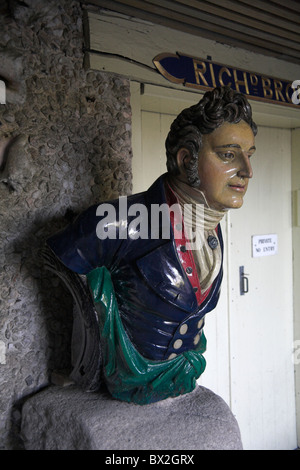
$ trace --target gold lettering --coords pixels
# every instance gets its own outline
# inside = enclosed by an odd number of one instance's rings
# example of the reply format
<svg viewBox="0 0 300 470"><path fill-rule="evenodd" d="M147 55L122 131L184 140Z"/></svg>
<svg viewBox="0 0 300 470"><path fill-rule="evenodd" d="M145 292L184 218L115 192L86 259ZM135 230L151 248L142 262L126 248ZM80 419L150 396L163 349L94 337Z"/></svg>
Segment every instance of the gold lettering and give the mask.
<svg viewBox="0 0 300 470"><path fill-rule="evenodd" d="M225 86L223 80L222 76L224 72L225 73L230 77L231 77L231 74L228 68L226 67L222 67L219 73L219 81L221 85L221 86ZM231 87L231 82L227 84L227 86Z"/></svg>
<svg viewBox="0 0 300 470"><path fill-rule="evenodd" d="M270 79L265 77L261 77L263 87L264 97L267 98L271 99L273 96L273 92L271 89L271 81Z"/></svg>
<svg viewBox="0 0 300 470"><path fill-rule="evenodd" d="M250 81L253 86L257 86L258 84L258 77L256 75L252 74L250 74Z"/></svg>
<svg viewBox="0 0 300 470"><path fill-rule="evenodd" d="M211 63L209 63L210 73L211 73L212 83L214 88L216 87L215 74L214 76L213 64Z"/></svg>
<svg viewBox="0 0 300 470"><path fill-rule="evenodd" d="M233 69L233 73L234 77L235 85L237 91L240 92L239 85L243 86L245 88L246 92L246 94L249 94L249 90L248 85L246 72L243 72L243 74L244 80L238 80L237 73L236 69Z"/></svg>
<svg viewBox="0 0 300 470"><path fill-rule="evenodd" d="M290 96L289 95L289 91L291 87L292 89L292 83L288 83L286 88L285 93L287 99L289 103L292 103L292 100Z"/></svg>
<svg viewBox="0 0 300 470"><path fill-rule="evenodd" d="M274 83L275 93L276 100L280 101L281 100L285 102L284 96L283 95L281 91L283 86L281 81L277 80L274 79Z"/></svg>
<svg viewBox="0 0 300 470"><path fill-rule="evenodd" d="M204 76L204 75L206 71L206 64L202 61L198 61L200 60L193 59L194 68L196 81L198 85L201 85L200 78L205 86L209 86Z"/></svg>

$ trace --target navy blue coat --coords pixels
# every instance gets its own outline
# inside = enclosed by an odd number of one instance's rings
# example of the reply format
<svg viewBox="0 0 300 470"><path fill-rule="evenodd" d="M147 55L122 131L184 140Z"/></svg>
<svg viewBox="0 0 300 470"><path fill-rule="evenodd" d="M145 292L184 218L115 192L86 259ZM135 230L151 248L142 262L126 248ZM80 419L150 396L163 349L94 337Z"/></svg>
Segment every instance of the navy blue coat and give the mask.
<svg viewBox="0 0 300 470"><path fill-rule="evenodd" d="M172 355L196 348L195 339L203 326L199 322L205 315L216 307L219 297L222 274L222 267L210 290L209 294L199 306L193 288L177 254L172 227L170 225L170 239L163 239L161 234L157 239L151 239L150 234L151 223L150 216L151 204L161 204L166 203L164 184L165 175L162 175L147 191L127 197L128 208L137 203L145 205L148 210L149 224L149 237L145 239L119 238L120 224L130 224L137 216L128 216L126 220L119 220L119 200L110 201L116 211L116 239L99 239L96 234L96 227L104 216L96 216L98 205L92 206L78 217L71 225L48 240L48 244L60 260L70 269L80 274L86 274L97 267L105 265L110 272L123 324L130 339L140 354L149 359L162 361ZM223 254L222 232L218 225L218 236Z"/></svg>

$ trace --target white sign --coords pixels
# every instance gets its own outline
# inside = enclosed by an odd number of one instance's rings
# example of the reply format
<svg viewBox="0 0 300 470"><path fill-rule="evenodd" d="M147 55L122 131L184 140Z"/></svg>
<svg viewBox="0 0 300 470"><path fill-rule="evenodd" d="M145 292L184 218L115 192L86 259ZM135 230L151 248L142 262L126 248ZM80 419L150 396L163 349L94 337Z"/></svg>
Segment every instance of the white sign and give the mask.
<svg viewBox="0 0 300 470"><path fill-rule="evenodd" d="M0 104L6 104L6 89L4 81L0 80Z"/></svg>
<svg viewBox="0 0 300 470"><path fill-rule="evenodd" d="M267 256L277 254L278 248L278 238L277 234L271 234L267 235L260 235L252 236L252 256L255 257Z"/></svg>

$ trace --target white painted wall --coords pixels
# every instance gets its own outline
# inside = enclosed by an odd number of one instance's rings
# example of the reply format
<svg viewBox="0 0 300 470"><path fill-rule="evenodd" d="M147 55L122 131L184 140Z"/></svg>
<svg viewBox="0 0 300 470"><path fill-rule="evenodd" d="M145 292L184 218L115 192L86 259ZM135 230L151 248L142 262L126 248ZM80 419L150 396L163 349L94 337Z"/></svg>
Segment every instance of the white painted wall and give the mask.
<svg viewBox="0 0 300 470"><path fill-rule="evenodd" d="M257 150L252 159L254 177L250 182L243 207L236 211L230 211L230 244L228 256L230 260L229 277L230 356L231 392L231 407L239 423L245 448L266 450L292 449L296 447L296 432L294 374L294 368L292 358L293 324L292 238L291 217L291 130L260 126L256 139ZM252 235L276 234L278 238L278 254L256 258L252 257L251 242ZM249 293L241 296L239 290L239 266L244 266L249 280Z"/></svg>
<svg viewBox="0 0 300 470"><path fill-rule="evenodd" d="M292 188L294 197L293 216L293 273L294 277L293 281L294 293L294 355L295 369L296 391L297 422L298 445L300 448L300 288L299 290L300 282L300 128L292 130Z"/></svg>

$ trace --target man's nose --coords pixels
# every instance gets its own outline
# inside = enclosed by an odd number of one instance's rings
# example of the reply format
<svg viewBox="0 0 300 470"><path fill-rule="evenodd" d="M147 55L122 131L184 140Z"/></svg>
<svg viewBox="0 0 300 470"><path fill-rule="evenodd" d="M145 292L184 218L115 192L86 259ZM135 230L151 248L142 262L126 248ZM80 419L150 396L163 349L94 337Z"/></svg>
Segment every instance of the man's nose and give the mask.
<svg viewBox="0 0 300 470"><path fill-rule="evenodd" d="M239 176L245 178L249 178L249 179L253 177L253 172L252 167L250 162L250 158L249 156L244 154L241 158L240 161L240 167L238 173Z"/></svg>

